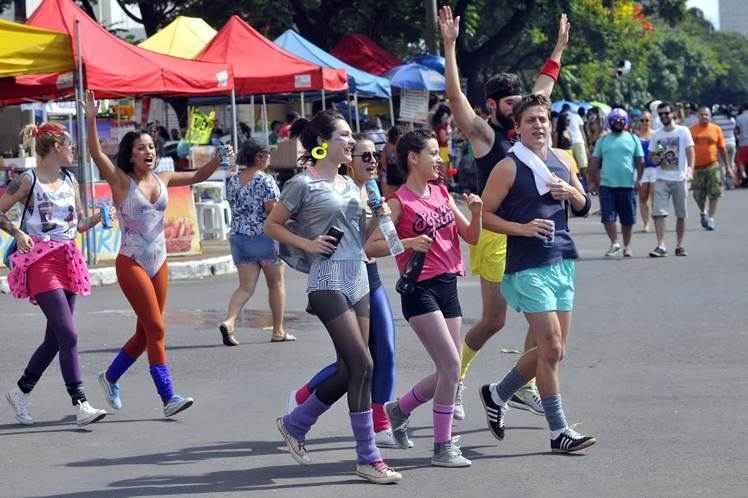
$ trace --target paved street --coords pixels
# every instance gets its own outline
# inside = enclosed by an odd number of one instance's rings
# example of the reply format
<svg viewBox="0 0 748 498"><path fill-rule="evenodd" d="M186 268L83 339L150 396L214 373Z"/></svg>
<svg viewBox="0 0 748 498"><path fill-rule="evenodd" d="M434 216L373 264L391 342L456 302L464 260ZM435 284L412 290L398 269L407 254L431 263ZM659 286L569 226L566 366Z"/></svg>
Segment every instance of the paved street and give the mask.
<svg viewBox="0 0 748 498"><path fill-rule="evenodd" d="M671 257L657 261L646 256L655 244L654 234L635 234L634 259L610 261L601 257L608 245L598 218L574 221L573 227L583 259L577 265L577 305L568 353L562 367L562 389L570 421L581 424L579 430L597 435L600 441L583 456L550 455L545 419L516 410L509 412L507 438L499 444L488 434L476 388L504 374L518 356L507 351L521 348L526 328L523 317L511 312L505 332L491 341L477 358L466 382L466 421L457 423L456 432L464 435L464 454L474 462L470 469L440 469L428 466L432 447L430 406L419 409L413 419L415 449L384 451L389 463L403 471L404 482L392 487L368 485L353 475L354 454L345 403L338 403L313 429L308 446L315 464L301 468L287 453L274 426L288 393L334 357L330 342L317 321L305 313L304 276L292 271L288 274L288 329L300 338L297 343L271 344L264 283L244 314L238 349L220 346L216 327L235 284L234 277L172 283L167 318L169 350L177 391L196 397L196 405L173 421L164 419L143 357L122 380L124 410L85 430L77 429L56 362L33 392L34 427L17 426L4 399L0 408L0 496L95 498L114 496L258 496L306 497L355 496L576 496L581 497L748 496L748 447L744 433L748 422L748 328L745 324L748 232L745 222L748 191L728 192L720 210L718 232L703 232L692 200L686 243L689 258L673 257L674 233L667 233ZM95 288L92 296L79 301L77 318L82 365L90 401L99 408L105 405L95 378L134 329L134 317L117 286ZM41 337L43 319L34 306L0 295L2 346L0 350L0 389L11 388ZM399 299L393 289L390 294L398 321L398 394L431 369L429 358L401 317ZM467 325L480 314L479 283L470 276L461 282L461 299ZM382 266L384 282L392 290L395 270L389 261Z"/></svg>

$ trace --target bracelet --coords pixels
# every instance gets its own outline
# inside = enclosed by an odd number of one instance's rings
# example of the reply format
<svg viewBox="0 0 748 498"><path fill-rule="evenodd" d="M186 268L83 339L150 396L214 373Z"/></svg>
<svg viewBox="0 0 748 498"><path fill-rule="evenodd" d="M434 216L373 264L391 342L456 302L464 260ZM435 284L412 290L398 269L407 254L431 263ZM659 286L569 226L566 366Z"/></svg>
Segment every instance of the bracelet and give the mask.
<svg viewBox="0 0 748 498"><path fill-rule="evenodd" d="M557 81L560 71L560 64L552 59L547 59L540 73L547 76L551 78L555 81Z"/></svg>

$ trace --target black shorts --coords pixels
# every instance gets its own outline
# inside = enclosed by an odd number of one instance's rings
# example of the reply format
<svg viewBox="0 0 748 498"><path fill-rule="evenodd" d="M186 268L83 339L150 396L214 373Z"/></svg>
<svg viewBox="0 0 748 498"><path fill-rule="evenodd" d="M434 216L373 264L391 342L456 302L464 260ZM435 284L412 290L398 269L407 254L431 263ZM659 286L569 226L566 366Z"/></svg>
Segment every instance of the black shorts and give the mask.
<svg viewBox="0 0 748 498"><path fill-rule="evenodd" d="M445 318L452 318L461 317L462 313L457 290L457 275L448 273L426 280L417 283L413 293L401 296L402 313L407 321L413 317L440 310Z"/></svg>

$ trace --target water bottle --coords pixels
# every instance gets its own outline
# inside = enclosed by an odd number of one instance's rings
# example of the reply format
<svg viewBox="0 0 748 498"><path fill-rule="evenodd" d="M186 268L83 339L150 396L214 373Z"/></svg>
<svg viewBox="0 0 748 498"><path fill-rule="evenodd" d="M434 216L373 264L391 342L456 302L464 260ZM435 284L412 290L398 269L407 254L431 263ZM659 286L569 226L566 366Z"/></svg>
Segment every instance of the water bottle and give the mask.
<svg viewBox="0 0 748 498"><path fill-rule="evenodd" d="M100 209L101 217L102 221L101 221L103 229L112 229L113 226L111 214L108 206L101 206Z"/></svg>
<svg viewBox="0 0 748 498"><path fill-rule="evenodd" d="M231 168L231 149L232 149L230 145L217 145L217 151L219 158L219 164L222 169L227 169Z"/></svg>
<svg viewBox="0 0 748 498"><path fill-rule="evenodd" d="M396 291L402 295L411 294L414 290L424 265L426 254L425 252L414 251L408 261L405 270L397 281L396 287Z"/></svg>
<svg viewBox="0 0 748 498"><path fill-rule="evenodd" d="M366 187L368 198L368 203L371 208L376 214L380 229L388 245L391 255L395 256L404 252L404 248L399 238L395 227L389 215L383 213L382 207L383 201L377 184L375 179L371 179L366 183Z"/></svg>

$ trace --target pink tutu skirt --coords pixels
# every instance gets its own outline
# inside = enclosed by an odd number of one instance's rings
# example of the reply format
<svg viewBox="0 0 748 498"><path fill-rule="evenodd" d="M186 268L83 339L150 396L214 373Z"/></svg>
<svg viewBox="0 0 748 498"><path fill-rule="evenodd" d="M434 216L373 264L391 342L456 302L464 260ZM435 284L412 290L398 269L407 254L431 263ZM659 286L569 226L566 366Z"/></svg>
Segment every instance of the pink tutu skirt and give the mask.
<svg viewBox="0 0 748 498"><path fill-rule="evenodd" d="M12 269L8 276L8 284L14 297L22 299L28 298L35 304L33 297L41 293L61 288L79 295L89 295L91 289L89 272L86 264L81 254L73 240L67 241L42 240L34 237L34 244L30 252L26 253L17 252L11 256Z"/></svg>

